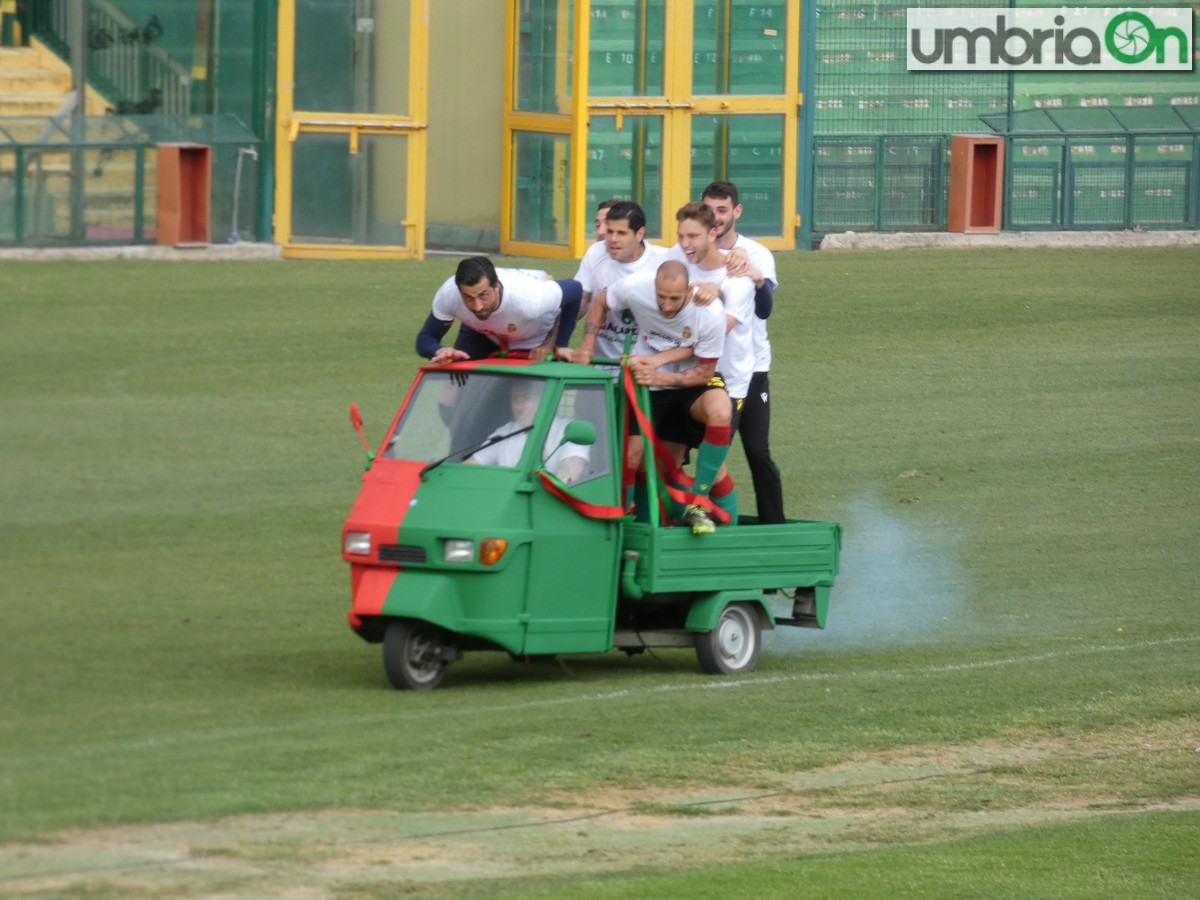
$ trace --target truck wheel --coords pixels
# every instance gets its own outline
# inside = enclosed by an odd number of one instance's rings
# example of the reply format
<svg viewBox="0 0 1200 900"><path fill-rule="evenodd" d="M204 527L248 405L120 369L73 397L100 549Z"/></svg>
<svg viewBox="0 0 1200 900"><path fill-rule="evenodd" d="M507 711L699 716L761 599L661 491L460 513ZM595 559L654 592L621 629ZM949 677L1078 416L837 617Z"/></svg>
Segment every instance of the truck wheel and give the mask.
<svg viewBox="0 0 1200 900"><path fill-rule="evenodd" d="M403 690L424 690L433 689L441 683L448 665L448 660L443 652L445 645L445 633L439 628L424 622L410 619L394 619L388 625L383 640L383 658L385 671L392 687Z"/></svg>
<svg viewBox="0 0 1200 900"><path fill-rule="evenodd" d="M761 647L761 630L759 620L751 605L743 603L732 603L723 610L714 630L697 635L696 651L701 670L708 674L735 674L752 672L756 667Z"/></svg>

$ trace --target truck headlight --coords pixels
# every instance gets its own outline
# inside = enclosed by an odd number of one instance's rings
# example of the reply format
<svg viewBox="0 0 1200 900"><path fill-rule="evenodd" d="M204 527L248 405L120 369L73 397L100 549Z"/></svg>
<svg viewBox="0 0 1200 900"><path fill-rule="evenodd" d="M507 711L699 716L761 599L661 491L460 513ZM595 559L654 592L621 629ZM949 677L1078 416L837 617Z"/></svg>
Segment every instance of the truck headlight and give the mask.
<svg viewBox="0 0 1200 900"><path fill-rule="evenodd" d="M371 552L371 535L367 532L350 531L345 534L344 541L344 551L346 555L365 556L369 556Z"/></svg>
<svg viewBox="0 0 1200 900"><path fill-rule="evenodd" d="M464 539L446 539L444 543L444 561L448 563L469 563L474 561L475 546L473 541Z"/></svg>

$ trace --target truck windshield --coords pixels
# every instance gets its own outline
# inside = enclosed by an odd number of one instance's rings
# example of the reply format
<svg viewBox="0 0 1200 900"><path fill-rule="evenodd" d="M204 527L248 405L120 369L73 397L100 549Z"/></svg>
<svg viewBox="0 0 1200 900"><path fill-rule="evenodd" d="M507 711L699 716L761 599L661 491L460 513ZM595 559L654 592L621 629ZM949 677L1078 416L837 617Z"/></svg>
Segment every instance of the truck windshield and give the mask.
<svg viewBox="0 0 1200 900"><path fill-rule="evenodd" d="M425 374L388 440L383 457L427 462L472 463L509 466L517 466L546 384L538 379L491 373L436 372Z"/></svg>

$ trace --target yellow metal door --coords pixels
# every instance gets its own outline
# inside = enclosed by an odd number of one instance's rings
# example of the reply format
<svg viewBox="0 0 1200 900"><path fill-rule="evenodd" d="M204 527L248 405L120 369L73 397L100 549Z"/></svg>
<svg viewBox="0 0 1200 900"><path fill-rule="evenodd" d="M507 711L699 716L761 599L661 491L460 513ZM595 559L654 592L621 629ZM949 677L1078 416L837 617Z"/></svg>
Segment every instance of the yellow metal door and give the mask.
<svg viewBox="0 0 1200 900"><path fill-rule="evenodd" d="M614 196L637 200L647 212L649 236L670 244L674 239L675 211L715 180L736 182L745 211L738 228L775 250L795 248L797 131L799 102L800 0L509 0L502 251L542 256L579 257L590 239L589 225L596 202Z"/></svg>
<svg viewBox="0 0 1200 900"><path fill-rule="evenodd" d="M275 238L286 258L424 258L428 33L428 0L280 0L278 22L278 89Z"/></svg>

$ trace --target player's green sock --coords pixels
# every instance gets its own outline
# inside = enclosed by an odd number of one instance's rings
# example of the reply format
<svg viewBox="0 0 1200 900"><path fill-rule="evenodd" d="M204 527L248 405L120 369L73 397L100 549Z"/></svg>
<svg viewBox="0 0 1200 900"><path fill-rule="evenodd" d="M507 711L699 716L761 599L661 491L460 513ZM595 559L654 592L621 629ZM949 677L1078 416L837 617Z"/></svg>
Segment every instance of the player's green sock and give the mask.
<svg viewBox="0 0 1200 900"><path fill-rule="evenodd" d="M694 492L703 496L709 495L717 475L728 454L731 436L730 426L708 426L705 430L705 437L698 450L695 469Z"/></svg>

